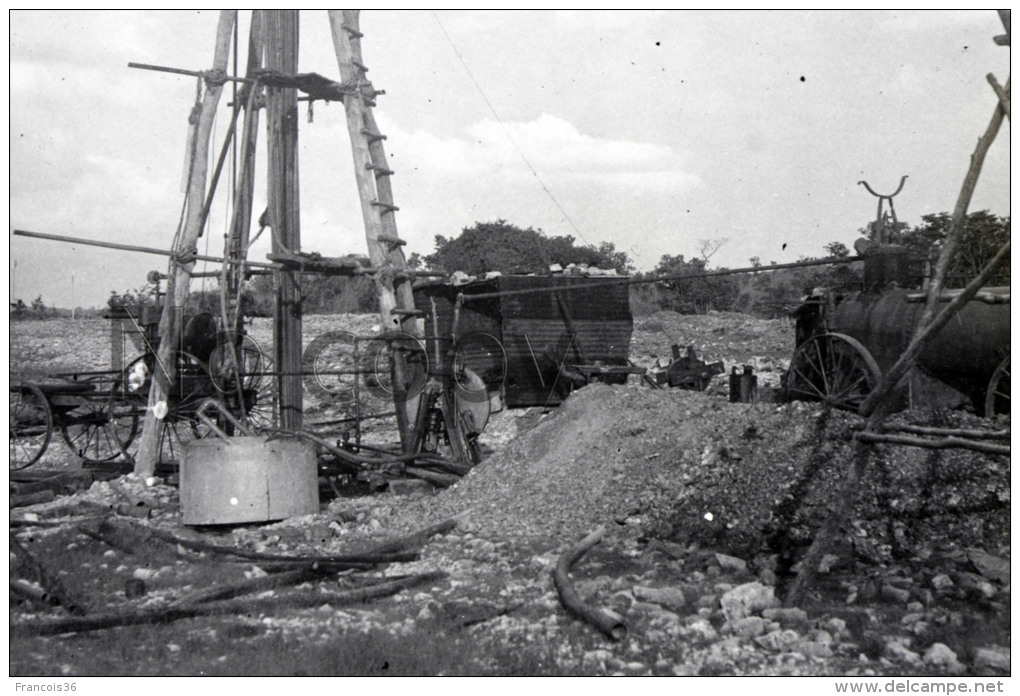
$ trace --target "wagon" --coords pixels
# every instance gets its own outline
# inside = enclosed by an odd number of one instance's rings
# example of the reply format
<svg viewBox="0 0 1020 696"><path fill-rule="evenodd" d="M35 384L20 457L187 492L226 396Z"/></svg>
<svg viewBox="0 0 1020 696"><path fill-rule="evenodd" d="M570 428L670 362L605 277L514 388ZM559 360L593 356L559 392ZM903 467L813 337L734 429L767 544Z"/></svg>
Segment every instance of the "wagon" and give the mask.
<svg viewBox="0 0 1020 696"><path fill-rule="evenodd" d="M70 450L86 465L100 465L121 459L131 460L129 450L139 431L139 424L146 412L152 376L158 367L156 353L148 349L120 369L92 372L62 373L31 381L12 378L10 386L10 469L25 469L40 460L58 430ZM224 410L256 428L272 425L275 420L273 385L266 373L267 362L259 346L248 335L217 331L215 323L208 314L198 314L187 323L180 349L175 353L175 377L168 394L166 415L160 437L161 460L177 461L185 441L206 435L206 430L197 417L198 407L210 397L224 405ZM155 323L145 325L143 346L153 346ZM113 333L115 346L121 337L115 322ZM223 425L228 430L233 426L228 422Z"/></svg>

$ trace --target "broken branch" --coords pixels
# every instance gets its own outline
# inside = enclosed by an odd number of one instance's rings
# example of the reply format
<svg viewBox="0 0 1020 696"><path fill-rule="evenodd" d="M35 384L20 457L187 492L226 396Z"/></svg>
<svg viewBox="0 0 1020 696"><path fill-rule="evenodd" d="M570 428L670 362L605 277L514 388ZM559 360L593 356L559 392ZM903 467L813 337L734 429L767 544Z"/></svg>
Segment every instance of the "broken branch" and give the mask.
<svg viewBox="0 0 1020 696"><path fill-rule="evenodd" d="M131 612L122 612L41 622L24 623L10 626L10 635L56 635L89 631L131 625L165 623L198 616L213 615L226 615L252 611L253 607L269 608L280 605L292 608L324 605L339 606L389 595L426 582L433 582L445 577L445 573L425 573L340 592L317 592L303 596L291 596L267 598L263 600L247 598L214 601L198 606L170 607L155 611Z"/></svg>
<svg viewBox="0 0 1020 696"><path fill-rule="evenodd" d="M465 511L436 524L414 532L405 536L382 542L371 549L371 553L378 554L384 554L391 553L422 545L431 537L449 532L456 528L458 524L466 519L471 511Z"/></svg>
<svg viewBox="0 0 1020 696"><path fill-rule="evenodd" d="M166 542L179 545L195 551L208 552L234 556L250 560L275 561L306 564L328 564L332 566L372 564L413 561L419 557L415 553L371 553L328 556L295 556L280 554L269 554L244 550L232 547L221 546L179 537L171 533L155 529L149 529L152 535Z"/></svg>
<svg viewBox="0 0 1020 696"><path fill-rule="evenodd" d="M189 607L217 600L229 599L243 595L294 585L321 577L325 574L312 568L303 568L296 570L260 577L246 579L242 581L199 590L185 595L172 602L171 607L182 608Z"/></svg>
<svg viewBox="0 0 1020 696"><path fill-rule="evenodd" d="M927 427L903 424L892 424L886 423L881 426L882 430L891 431L906 432L920 435L958 437L974 439L1010 439L1010 429L993 431L983 430Z"/></svg>
<svg viewBox="0 0 1020 696"><path fill-rule="evenodd" d="M937 440L933 440L907 435L884 434L866 431L857 434L858 439L865 442L874 443L898 444L930 449L949 449L953 448L966 449L991 454L1010 456L1010 447L1005 445L999 445L963 439L956 437L947 437Z"/></svg>
<svg viewBox="0 0 1020 696"><path fill-rule="evenodd" d="M84 614L85 610L83 606L74 600L66 591L58 580L48 572L42 564L22 545L13 532L9 536L10 551L20 557L36 576L41 587L48 597L49 601L57 603L64 607L73 614Z"/></svg>
<svg viewBox="0 0 1020 696"><path fill-rule="evenodd" d="M1004 111L1007 119L1011 119L1011 110L1010 106L1011 100L1009 93L1005 90L992 73L989 73L986 77L999 99L1000 105Z"/></svg>

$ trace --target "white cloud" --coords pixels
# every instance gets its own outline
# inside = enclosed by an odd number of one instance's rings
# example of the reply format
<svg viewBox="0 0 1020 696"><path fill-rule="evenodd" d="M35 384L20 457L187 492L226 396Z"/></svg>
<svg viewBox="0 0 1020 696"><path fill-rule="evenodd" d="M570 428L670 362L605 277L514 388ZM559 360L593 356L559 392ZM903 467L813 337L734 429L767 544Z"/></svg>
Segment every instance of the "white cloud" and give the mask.
<svg viewBox="0 0 1020 696"><path fill-rule="evenodd" d="M424 176L453 177L470 187L478 177L497 178L517 186L531 186L538 193L542 188L534 179L532 168L547 185L594 186L608 193L617 188L628 192L688 189L697 184L697 178L685 170L681 156L673 149L663 145L597 137L582 133L568 121L545 112L533 121L498 123L489 119L468 127L466 138L444 138L424 131L400 132L392 123L388 127L391 139L401 151L401 159L417 163Z"/></svg>

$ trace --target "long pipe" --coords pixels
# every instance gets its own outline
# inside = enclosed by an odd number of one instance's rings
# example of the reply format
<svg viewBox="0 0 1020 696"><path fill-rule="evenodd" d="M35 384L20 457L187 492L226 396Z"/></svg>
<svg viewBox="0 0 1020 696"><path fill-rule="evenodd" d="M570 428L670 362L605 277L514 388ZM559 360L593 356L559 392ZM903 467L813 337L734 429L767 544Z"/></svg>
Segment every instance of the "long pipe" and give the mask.
<svg viewBox="0 0 1020 696"><path fill-rule="evenodd" d="M171 251L157 248L88 239L68 236L43 233L15 229L12 234L19 236L57 241L128 251L171 257L176 255ZM195 254L195 260L219 263L235 263L219 257ZM280 265L261 262L247 261L245 265L259 268L272 269L279 269Z"/></svg>
<svg viewBox="0 0 1020 696"><path fill-rule="evenodd" d="M168 250L150 247L103 241L77 237L44 233L15 229L12 234L19 236L77 244L171 257L175 254ZM220 257L196 254L194 260L235 265L243 265L248 267L272 270L279 270L284 267L280 264L254 261L243 261L225 260ZM440 273L424 271L424 272L408 271L409 276L434 277L445 275ZM202 273L191 273L192 277L203 277ZM366 267L366 271L374 270ZM307 273L312 271L302 271Z"/></svg>
<svg viewBox="0 0 1020 696"><path fill-rule="evenodd" d="M555 292L567 292L575 290L590 290L595 288L642 284L678 280L685 280L748 273L767 272L779 270L824 265L838 265L864 261L863 257L855 256L853 257L834 257L823 259L732 269L723 269L692 274L675 274L641 278L626 278L598 283L571 285L560 285L549 287L523 289L465 295L461 294L463 301L473 301L500 298L509 296Z"/></svg>

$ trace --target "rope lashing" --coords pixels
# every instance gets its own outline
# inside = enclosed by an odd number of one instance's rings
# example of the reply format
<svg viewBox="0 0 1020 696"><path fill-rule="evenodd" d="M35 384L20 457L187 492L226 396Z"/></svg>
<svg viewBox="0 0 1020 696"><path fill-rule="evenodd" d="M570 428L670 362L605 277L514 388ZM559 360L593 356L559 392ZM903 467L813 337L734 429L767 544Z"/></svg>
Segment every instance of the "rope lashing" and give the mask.
<svg viewBox="0 0 1020 696"><path fill-rule="evenodd" d="M205 82L208 87L217 87L221 86L227 82L228 77L225 71L220 69L212 69L199 72L201 77Z"/></svg>
<svg viewBox="0 0 1020 696"><path fill-rule="evenodd" d="M263 69L256 72L257 79L266 86L278 88L294 88L308 95L310 100L341 101L348 95L355 95L371 99L386 92L379 90L375 90L370 82L361 77L351 81L337 82L317 73L311 72L292 75L269 69Z"/></svg>
<svg viewBox="0 0 1020 696"><path fill-rule="evenodd" d="M172 260L179 265L187 265L193 263L197 260L198 252L196 247L192 246L174 252L172 256Z"/></svg>

